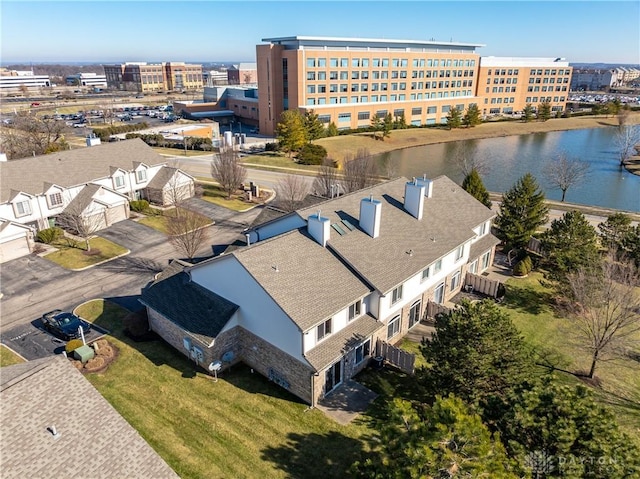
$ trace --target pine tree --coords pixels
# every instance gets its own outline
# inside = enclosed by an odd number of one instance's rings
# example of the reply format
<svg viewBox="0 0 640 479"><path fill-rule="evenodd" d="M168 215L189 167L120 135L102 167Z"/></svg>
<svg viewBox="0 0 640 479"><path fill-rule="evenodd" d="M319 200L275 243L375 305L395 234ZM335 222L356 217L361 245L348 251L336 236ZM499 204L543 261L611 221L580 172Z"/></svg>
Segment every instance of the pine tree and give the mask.
<svg viewBox="0 0 640 479"><path fill-rule="evenodd" d="M550 103L545 101L539 105L538 112L538 119L544 121L548 121L551 117L551 105Z"/></svg>
<svg viewBox="0 0 640 479"><path fill-rule="evenodd" d="M497 230L497 236L510 248L522 249L527 245L530 238L548 219L548 208L544 203L545 198L534 176L528 173L517 181L513 187L503 194L499 211L495 223Z"/></svg>
<svg viewBox="0 0 640 479"><path fill-rule="evenodd" d="M330 137L337 136L338 136L339 132L337 127L335 123L334 122L330 122L327 128L326 132L326 136Z"/></svg>
<svg viewBox="0 0 640 479"><path fill-rule="evenodd" d="M452 107L447 116L447 125L450 129L459 128L462 124L462 115L460 111L457 107Z"/></svg>
<svg viewBox="0 0 640 479"><path fill-rule="evenodd" d="M308 142L307 137L307 131L305 127L305 120L301 113L297 110L285 110L281 116L281 120L277 125L277 136L280 147L289 154L294 151L298 151Z"/></svg>
<svg viewBox="0 0 640 479"><path fill-rule="evenodd" d="M394 123L393 120L391 113L388 113L385 117L382 126L382 134L383 132L382 138L384 142L384 139L390 136L390 133L393 128Z"/></svg>
<svg viewBox="0 0 640 479"><path fill-rule="evenodd" d="M529 122L533 119L534 111L533 106L529 103L527 103L524 108L523 111L523 118L524 122Z"/></svg>
<svg viewBox="0 0 640 479"><path fill-rule="evenodd" d="M319 117L313 110L309 110L305 112L304 119L305 127L307 134L307 140L310 142L321 138L325 136L326 131L322 122L320 122Z"/></svg>
<svg viewBox="0 0 640 479"><path fill-rule="evenodd" d="M465 126L469 127L473 127L482 123L480 111L477 104L471 104L468 108L464 116L462 121Z"/></svg>
<svg viewBox="0 0 640 479"><path fill-rule="evenodd" d="M370 127L374 134L374 136L373 134L374 139L378 139L378 133L382 128L382 122L380 118L379 118L376 113L371 119Z"/></svg>
<svg viewBox="0 0 640 479"><path fill-rule="evenodd" d="M489 194L485 187L479 174L475 168L463 179L462 188L483 204L489 208L491 208L492 204Z"/></svg>

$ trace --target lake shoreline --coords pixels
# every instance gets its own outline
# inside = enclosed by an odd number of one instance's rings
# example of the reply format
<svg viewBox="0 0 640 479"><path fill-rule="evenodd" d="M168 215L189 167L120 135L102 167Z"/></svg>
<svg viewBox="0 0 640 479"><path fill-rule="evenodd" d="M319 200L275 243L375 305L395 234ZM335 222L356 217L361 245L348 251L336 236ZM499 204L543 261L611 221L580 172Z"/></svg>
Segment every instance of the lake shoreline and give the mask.
<svg viewBox="0 0 640 479"><path fill-rule="evenodd" d="M465 140L481 139L532 134L559 131L611 127L619 125L617 117L593 116L582 117L551 119L545 122L534 121L527 123L520 121L513 121L487 122L472 128L464 128L449 130L443 127L435 128L415 128L404 130L393 130L390 137L383 141L374 139L371 133L361 133L320 139L316 142L327 149L328 157L340 162L350 155L354 155L361 149L366 148L373 155L414 147ZM630 173L640 176L640 158L635 157L625 167ZM630 115L629 119L632 124L640 124L640 112L635 112Z"/></svg>

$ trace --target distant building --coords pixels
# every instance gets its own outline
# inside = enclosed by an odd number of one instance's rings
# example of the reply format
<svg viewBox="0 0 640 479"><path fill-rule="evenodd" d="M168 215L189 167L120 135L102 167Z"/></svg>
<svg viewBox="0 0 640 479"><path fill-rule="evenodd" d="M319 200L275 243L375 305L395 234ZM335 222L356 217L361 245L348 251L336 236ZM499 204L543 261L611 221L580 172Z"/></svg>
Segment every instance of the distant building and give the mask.
<svg viewBox="0 0 640 479"><path fill-rule="evenodd" d="M602 90L606 90L614 86L617 81L615 70L611 69L590 69L576 68L573 72L570 86L572 90L598 91Z"/></svg>
<svg viewBox="0 0 640 479"><path fill-rule="evenodd" d="M180 62L167 62L152 64L144 62L128 62L123 64L103 65L108 87L120 90L141 92L194 90L203 88L202 65L188 64Z"/></svg>
<svg viewBox="0 0 640 479"><path fill-rule="evenodd" d="M67 76L65 80L67 85L75 86L96 87L106 87L107 85L106 76L93 73L80 73Z"/></svg>
<svg viewBox="0 0 640 479"><path fill-rule="evenodd" d="M627 84L632 82L640 77L640 69L637 68L619 67L615 69L615 74L616 82L614 86L623 86Z"/></svg>
<svg viewBox="0 0 640 479"><path fill-rule="evenodd" d="M31 71L23 71L9 70L4 68L0 68L0 92L5 93L16 93L22 91L25 87L31 90L37 88L50 87L51 85L50 79L48 75L36 75Z"/></svg>
<svg viewBox="0 0 640 479"><path fill-rule="evenodd" d="M203 73L203 81L205 86L228 85L228 75L226 70L224 71L212 70Z"/></svg>
<svg viewBox="0 0 640 479"><path fill-rule="evenodd" d="M374 117L383 118L389 114L395 119L404 118L406 123L415 126L444 123L453 107L465 112L471 104L477 105L483 115L510 113L522 110L527 102L535 105L548 100L556 112L564 109L572 70L566 61L559 59L480 57L476 50L482 44L405 40L292 36L262 39L269 43L256 46L259 94L259 124L261 134L273 135L282 112L288 109L297 109L302 112L313 110L324 124L334 123L340 129L353 129L370 126Z"/></svg>
<svg viewBox="0 0 640 479"><path fill-rule="evenodd" d="M213 119L222 124L226 125L237 120L246 125L258 127L258 91L257 87L235 86L205 86L202 101L173 101L174 111L186 118L197 120L206 118Z"/></svg>
<svg viewBox="0 0 640 479"><path fill-rule="evenodd" d="M257 63L241 63L237 65L234 65L227 70L228 84L233 85L238 85L257 84Z"/></svg>

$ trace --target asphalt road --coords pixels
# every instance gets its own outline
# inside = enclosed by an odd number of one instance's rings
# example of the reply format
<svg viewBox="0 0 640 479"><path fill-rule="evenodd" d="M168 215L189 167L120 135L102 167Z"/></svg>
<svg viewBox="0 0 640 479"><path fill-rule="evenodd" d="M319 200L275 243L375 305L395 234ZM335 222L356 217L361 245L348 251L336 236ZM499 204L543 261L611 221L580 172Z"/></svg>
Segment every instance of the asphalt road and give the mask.
<svg viewBox="0 0 640 479"><path fill-rule="evenodd" d="M80 272L69 271L34 254L2 264L1 290L3 296L0 302L0 340L11 347L23 345L23 350L18 352L26 354L30 359L55 352L60 345L58 340L40 328L40 317L45 313L54 309L71 310L83 302L97 298L108 298L130 310L140 309L142 305L137 300L141 290L167 265L170 259L179 256L163 234L129 219L118 223L102 231L100 235L122 244L132 251L129 255ZM262 208L256 208L248 212L237 214L228 214L209 228L209 242L198 252L198 256L207 257L220 252L224 246L235 241L260 212Z"/></svg>

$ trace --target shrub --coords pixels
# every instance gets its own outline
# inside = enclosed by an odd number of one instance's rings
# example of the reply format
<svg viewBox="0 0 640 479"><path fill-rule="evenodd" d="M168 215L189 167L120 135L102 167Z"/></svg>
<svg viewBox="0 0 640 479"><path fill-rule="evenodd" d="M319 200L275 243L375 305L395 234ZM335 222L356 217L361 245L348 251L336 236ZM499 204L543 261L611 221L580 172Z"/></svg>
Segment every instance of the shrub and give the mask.
<svg viewBox="0 0 640 479"><path fill-rule="evenodd" d="M84 369L88 371L96 371L102 368L105 364L105 358L103 357L97 356L93 358L87 361L88 362L84 365Z"/></svg>
<svg viewBox="0 0 640 479"><path fill-rule="evenodd" d="M526 266L524 262L525 261L520 261L515 264L515 265L513 269L513 275L516 276L524 276L528 274L526 270Z"/></svg>
<svg viewBox="0 0 640 479"><path fill-rule="evenodd" d="M130 202L130 209L135 212L143 212L149 208L149 202L146 200L136 200Z"/></svg>
<svg viewBox="0 0 640 479"><path fill-rule="evenodd" d="M533 263L532 258L528 255L526 255L522 260L522 261L524 264L526 271L525 275L532 271L533 267Z"/></svg>
<svg viewBox="0 0 640 479"><path fill-rule="evenodd" d="M83 343L81 339L72 339L65 345L65 349L66 353L70 355L71 354L77 349L82 346L83 346Z"/></svg>
<svg viewBox="0 0 640 479"><path fill-rule="evenodd" d="M300 151L297 156L298 163L308 165L321 165L325 159L327 155L327 151L323 146L319 145L310 144L306 144Z"/></svg>
<svg viewBox="0 0 640 479"><path fill-rule="evenodd" d="M145 313L131 313L124 318L123 323L124 329L130 333L133 337L143 336L148 333L149 329L149 325L148 320Z"/></svg>
<svg viewBox="0 0 640 479"><path fill-rule="evenodd" d="M37 233L36 239L40 242L46 244L50 244L54 242L62 237L64 233L62 228L56 227L52 227L50 228L44 229Z"/></svg>
<svg viewBox="0 0 640 479"><path fill-rule="evenodd" d="M265 144L265 151L275 152L279 150L279 145L275 142L269 142Z"/></svg>

